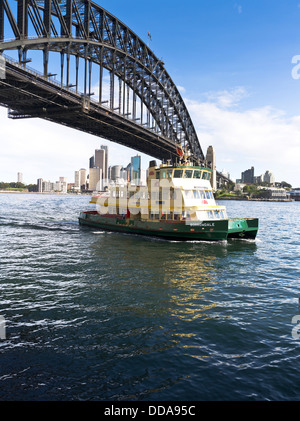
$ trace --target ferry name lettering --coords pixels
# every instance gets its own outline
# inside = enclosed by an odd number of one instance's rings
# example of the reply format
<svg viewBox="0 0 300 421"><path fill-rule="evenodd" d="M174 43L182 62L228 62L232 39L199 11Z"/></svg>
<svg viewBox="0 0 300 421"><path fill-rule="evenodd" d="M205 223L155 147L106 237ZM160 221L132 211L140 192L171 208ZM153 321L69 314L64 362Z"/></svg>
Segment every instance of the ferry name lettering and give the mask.
<svg viewBox="0 0 300 421"><path fill-rule="evenodd" d="M198 226L209 227L214 227L215 225L215 223L202 223Z"/></svg>

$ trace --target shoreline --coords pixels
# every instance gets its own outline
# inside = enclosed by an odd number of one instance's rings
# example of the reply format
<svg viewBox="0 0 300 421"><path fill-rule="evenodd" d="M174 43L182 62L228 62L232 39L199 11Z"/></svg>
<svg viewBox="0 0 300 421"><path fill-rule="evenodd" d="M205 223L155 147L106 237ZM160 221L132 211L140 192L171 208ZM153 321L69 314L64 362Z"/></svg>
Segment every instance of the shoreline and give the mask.
<svg viewBox="0 0 300 421"><path fill-rule="evenodd" d="M232 200L241 201L245 201L249 202L252 201L269 202L295 202L295 200L293 199L269 199L251 198L252 199L246 198L216 198L216 201L225 200L231 201Z"/></svg>
<svg viewBox="0 0 300 421"><path fill-rule="evenodd" d="M7 193L12 194L28 194L47 195L63 195L61 196L74 195L78 196L83 195L90 195L93 193L70 193L52 192L37 192L19 191L12 191L6 190L8 191L2 190L0 190L0 195L1 193L3 194Z"/></svg>
<svg viewBox="0 0 300 421"><path fill-rule="evenodd" d="M73 196L90 195L92 194L92 192L88 193L72 193L50 192L37 192L15 191L10 191L0 190L0 195L1 193L3 194L7 193L12 194L31 194L44 195L57 195L66 196L71 195ZM248 198L230 198L226 197L228 198L217 198L214 200L219 201L226 200L230 201L234 200L239 201L244 201L248 202L252 201L269 202L283 202L283 203L287 202L289 203L297 201L298 200L292 199L270 199Z"/></svg>

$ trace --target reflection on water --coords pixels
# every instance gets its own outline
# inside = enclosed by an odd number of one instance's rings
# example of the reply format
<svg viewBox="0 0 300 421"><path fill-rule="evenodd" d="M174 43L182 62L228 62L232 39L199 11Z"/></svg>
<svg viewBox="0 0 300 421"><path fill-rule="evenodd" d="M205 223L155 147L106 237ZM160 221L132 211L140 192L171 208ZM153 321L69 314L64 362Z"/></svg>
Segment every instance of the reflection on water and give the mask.
<svg viewBox="0 0 300 421"><path fill-rule="evenodd" d="M243 242L238 240L229 242L183 242L165 241L116 233L94 232L98 234L95 241L90 246L100 266L113 259L118 261L118 265L114 267L114 281L110 286L119 292L120 301L125 293L126 300L118 303L118 310L134 312L148 317L163 314L189 321L200 318L205 319L212 317L208 312L219 304L211 299L211 292L220 286L217 280L217 273L224 261L234 255L242 258L246 255L254 255L257 245L252 241ZM132 305L128 306L128 294L130 294L129 300Z"/></svg>
<svg viewBox="0 0 300 421"><path fill-rule="evenodd" d="M234 240L222 243L165 241L138 236L101 232L78 226L78 212L87 208L89 197L52 197L4 195L0 197L0 280L1 284L0 315L5 318L7 340L0 342L0 400L90 399L99 400L269 400L298 399L300 391L298 383L299 343L292 338L292 317L298 314L299 278L299 232L296 227L299 217L299 203L226 203L230 216L260 217L260 231L255 242Z"/></svg>

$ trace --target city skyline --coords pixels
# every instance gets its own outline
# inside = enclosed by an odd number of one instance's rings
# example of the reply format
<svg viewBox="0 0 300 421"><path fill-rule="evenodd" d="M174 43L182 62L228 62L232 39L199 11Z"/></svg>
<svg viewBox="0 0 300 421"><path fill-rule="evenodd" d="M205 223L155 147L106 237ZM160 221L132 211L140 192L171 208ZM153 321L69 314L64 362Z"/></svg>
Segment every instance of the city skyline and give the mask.
<svg viewBox="0 0 300 421"><path fill-rule="evenodd" d="M298 165L300 157L300 122L299 99L300 79L295 76L295 57L300 54L300 34L298 30L300 15L299 1L282 1L255 0L247 3L243 0L237 1L195 2L191 0L182 8L178 2L160 2L153 0L151 10L143 3L134 0L130 7L119 0L103 0L100 4L130 26L146 42L147 32L151 31L150 47L158 57L163 57L167 70L178 87L186 104L196 129L203 152L212 144L216 153L218 171L227 170L235 181L243 170L254 165L260 175L267 167L273 170L278 181L285 181L296 187L300 185ZM18 170L24 174L23 181L27 183L35 183L37 174L44 173L44 179L56 179L62 172L71 180L75 168L86 166L84 159L87 150L92 150L102 144L110 147L112 161L125 165L137 151L110 142L94 136L38 119L17 121L9 120L5 109L0 107L1 138L0 181L13 181ZM141 155L144 169L152 157ZM179 22L182 30L176 32Z"/></svg>

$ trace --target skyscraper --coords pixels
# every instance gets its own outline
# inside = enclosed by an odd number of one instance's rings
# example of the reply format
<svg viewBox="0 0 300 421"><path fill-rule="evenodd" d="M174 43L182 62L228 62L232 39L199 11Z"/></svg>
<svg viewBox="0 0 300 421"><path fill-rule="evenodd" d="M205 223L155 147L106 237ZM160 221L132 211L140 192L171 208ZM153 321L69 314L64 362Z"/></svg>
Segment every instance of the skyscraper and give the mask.
<svg viewBox="0 0 300 421"><path fill-rule="evenodd" d="M103 170L103 179L108 180L108 147L105 145L101 145L101 149L104 150L105 154L105 168Z"/></svg>
<svg viewBox="0 0 300 421"><path fill-rule="evenodd" d="M141 159L140 155L137 155L131 158L131 181L137 183L137 185L140 181L141 177Z"/></svg>
<svg viewBox="0 0 300 421"><path fill-rule="evenodd" d="M102 181L102 169L98 167L94 167L89 169L89 190L92 191L101 191L103 190Z"/></svg>
<svg viewBox="0 0 300 421"><path fill-rule="evenodd" d="M86 189L87 177L87 173L86 169L80 169L79 172L79 178L80 186L81 190L85 190Z"/></svg>
<svg viewBox="0 0 300 421"><path fill-rule="evenodd" d="M80 191L80 173L79 171L75 171L75 175L74 179L75 183L74 184L74 188L76 191Z"/></svg>
<svg viewBox="0 0 300 421"><path fill-rule="evenodd" d="M18 172L17 175L17 180L19 183L23 183L23 174L20 172Z"/></svg>
<svg viewBox="0 0 300 421"><path fill-rule="evenodd" d="M241 177L241 182L244 183L254 183L254 168L252 165L251 169L245 170L247 171L242 172Z"/></svg>
<svg viewBox="0 0 300 421"><path fill-rule="evenodd" d="M92 156L89 161L89 168L94 168L95 166L95 158L96 157Z"/></svg>
<svg viewBox="0 0 300 421"><path fill-rule="evenodd" d="M43 179L41 178L40 177L37 181L38 192L41 192L39 193L43 192Z"/></svg>

